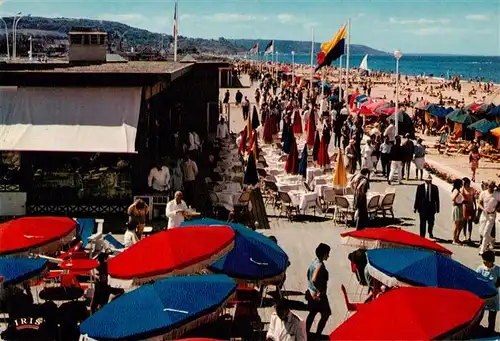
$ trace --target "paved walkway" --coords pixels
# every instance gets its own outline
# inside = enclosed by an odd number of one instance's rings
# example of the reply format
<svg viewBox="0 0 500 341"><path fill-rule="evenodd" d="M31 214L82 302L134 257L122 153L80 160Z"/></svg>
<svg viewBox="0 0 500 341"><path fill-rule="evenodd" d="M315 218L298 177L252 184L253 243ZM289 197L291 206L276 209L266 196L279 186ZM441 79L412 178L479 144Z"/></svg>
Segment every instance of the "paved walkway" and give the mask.
<svg viewBox="0 0 500 341"><path fill-rule="evenodd" d="M343 322L346 309L340 289L340 284L348 285L351 278L350 264L346 255L355 249L341 245L340 233L347 230L344 226L335 226L332 220L327 220L316 222L290 222L284 218L279 219L274 217L275 212L268 208L271 230L260 231L267 235L274 235L277 239L279 245L289 254L291 265L287 273L285 289L294 293L289 298L297 302L297 308L301 308L305 302L303 293L307 287L306 276L307 268L315 257L314 252L317 245L322 242L329 244L332 248L330 259L326 262L330 275L328 286L328 294L332 308L332 315L323 333L328 334ZM436 216L434 233L435 237L440 238L440 243L451 250L454 258L474 270L481 262L477 248L466 246L457 246L451 244L454 225L451 219L452 215L451 185L435 177L434 183L439 187L441 202L441 213ZM394 187L396 192L395 211L396 219L393 224L414 233L419 233L418 222L418 215L413 212L414 199L416 187L420 182L415 180L410 180ZM468 165L463 166L458 169L457 164L462 165L463 161L460 157L448 158L430 154L428 161L459 177L467 176ZM231 130L238 133L243 127L241 109L232 106L231 119ZM388 186L386 181L375 178L371 185L371 191L384 192ZM261 308L259 312L264 323L269 321L272 308ZM247 88L241 90L250 100L254 100L253 89ZM474 225L473 240L478 244L479 236L477 230L477 225ZM303 318L307 317L307 312L302 310L296 311ZM483 180L485 172L480 171L478 175L478 180ZM231 89L231 100L234 100L235 89ZM354 293L356 288L351 285L349 292ZM243 84L250 84L246 81L243 75ZM225 89L221 89L221 94L225 93ZM412 168L411 174L415 173Z"/></svg>

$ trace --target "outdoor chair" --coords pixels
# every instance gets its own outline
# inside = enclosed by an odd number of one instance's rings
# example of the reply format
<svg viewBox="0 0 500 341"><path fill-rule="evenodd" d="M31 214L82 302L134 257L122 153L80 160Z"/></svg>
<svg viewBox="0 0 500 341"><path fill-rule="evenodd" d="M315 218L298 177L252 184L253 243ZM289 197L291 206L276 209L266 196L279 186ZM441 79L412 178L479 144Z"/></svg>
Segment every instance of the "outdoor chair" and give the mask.
<svg viewBox="0 0 500 341"><path fill-rule="evenodd" d="M353 303L349 301L349 300L345 286L342 283L341 288L341 290L343 294L347 310L345 315L344 317L344 321L349 317L350 313L357 312L359 309L363 304L364 303Z"/></svg>
<svg viewBox="0 0 500 341"><path fill-rule="evenodd" d="M278 192L278 193L281 203L279 218L280 217L282 216L282 212L285 211L287 217L291 222L293 215L293 213L299 214L299 208L295 205L293 203L291 198L289 194L285 192Z"/></svg>
<svg viewBox="0 0 500 341"><path fill-rule="evenodd" d="M354 220L354 211L349 202L344 196L336 196L335 199L335 203L334 224L335 224L340 217L346 226L347 228L347 219L350 218L352 219L350 220Z"/></svg>
<svg viewBox="0 0 500 341"><path fill-rule="evenodd" d="M375 195L369 199L367 206L367 210L368 216L372 218L372 219L375 218L379 209L380 195Z"/></svg>
<svg viewBox="0 0 500 341"><path fill-rule="evenodd" d="M235 211L237 210L240 214L245 216L248 215L249 211L249 205L251 197L251 192L247 191L246 191L242 193L238 199L237 203L234 205Z"/></svg>
<svg viewBox="0 0 500 341"><path fill-rule="evenodd" d="M385 193L383 197L380 197L379 206L377 212L377 213L381 213L384 218L386 218L386 212L389 212L391 215L393 219L394 217L393 205L394 203L395 197L395 193L393 192L387 192L389 193Z"/></svg>
<svg viewBox="0 0 500 341"><path fill-rule="evenodd" d="M277 183L277 180L275 176L273 175L268 175L265 177L266 178L264 179L272 182Z"/></svg>
<svg viewBox="0 0 500 341"><path fill-rule="evenodd" d="M209 191L208 194L209 200L212 207L212 213L214 217L218 215L218 211L221 206L222 208L222 205L218 196L215 192L211 191Z"/></svg>
<svg viewBox="0 0 500 341"><path fill-rule="evenodd" d="M313 191L309 185L306 183L308 182L304 182L303 184L305 188L308 192L312 192Z"/></svg>
<svg viewBox="0 0 500 341"><path fill-rule="evenodd" d="M263 168L257 168L257 172L260 178L265 179L267 177L267 173L265 169Z"/></svg>
<svg viewBox="0 0 500 341"><path fill-rule="evenodd" d="M334 191L331 189L326 189L323 194L323 207L324 217L328 217L327 216L330 211L333 215L334 214L335 208L335 196L336 198Z"/></svg>
<svg viewBox="0 0 500 341"><path fill-rule="evenodd" d="M265 200L264 205L266 205L270 202L272 203L273 207L274 208L279 201L278 191L279 191L277 186L275 182L266 179L265 181L264 179L264 190L265 188L264 194Z"/></svg>

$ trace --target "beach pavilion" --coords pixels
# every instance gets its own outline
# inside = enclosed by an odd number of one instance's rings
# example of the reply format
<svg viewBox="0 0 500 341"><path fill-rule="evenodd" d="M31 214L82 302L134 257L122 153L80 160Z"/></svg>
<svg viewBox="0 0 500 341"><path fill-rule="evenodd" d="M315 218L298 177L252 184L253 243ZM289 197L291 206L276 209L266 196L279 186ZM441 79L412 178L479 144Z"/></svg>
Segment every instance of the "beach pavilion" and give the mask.
<svg viewBox="0 0 500 341"><path fill-rule="evenodd" d="M78 60L78 62L50 63L18 63L0 64L0 153L0 201L10 203L3 206L0 216L41 215L45 214L102 218L108 215L124 214L136 193L146 193L148 173L155 158L169 156L174 134L179 131L196 131L202 139L209 134L215 133L219 114L219 69L227 67L226 63L212 62L179 63L169 62L131 62L109 63Z"/></svg>

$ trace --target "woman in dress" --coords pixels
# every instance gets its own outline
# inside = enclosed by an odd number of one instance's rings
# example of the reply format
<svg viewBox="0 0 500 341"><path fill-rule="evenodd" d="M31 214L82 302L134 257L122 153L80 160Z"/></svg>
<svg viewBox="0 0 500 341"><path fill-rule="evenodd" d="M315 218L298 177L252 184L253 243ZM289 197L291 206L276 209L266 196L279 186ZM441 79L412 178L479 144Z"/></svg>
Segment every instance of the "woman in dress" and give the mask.
<svg viewBox="0 0 500 341"><path fill-rule="evenodd" d="M453 236L453 244L460 244L461 242L459 238L462 226L463 214L463 207L462 209L463 201L463 197L461 189L462 187L462 180L456 178L453 183L452 194L452 200L453 204L452 213L452 219L455 225Z"/></svg>
<svg viewBox="0 0 500 341"><path fill-rule="evenodd" d="M486 251L482 254L483 264L477 268L476 272L480 274L484 277L489 280L494 284L496 288L500 288L500 267L494 264L495 260L495 255L493 251ZM488 311L488 331L494 334L495 330L497 313L500 309L500 301L498 293L497 296L493 298L487 299L484 309L486 311Z"/></svg>
<svg viewBox="0 0 500 341"><path fill-rule="evenodd" d="M347 160L346 165L346 169L349 174L353 174L356 172L357 164L357 152L355 146L355 140L351 139L345 151Z"/></svg>
<svg viewBox="0 0 500 341"><path fill-rule="evenodd" d="M476 196L477 192L474 188L470 186L471 182L469 178L466 177L462 179L463 183L462 193L463 197L463 231L467 242L471 243L472 230L473 224L475 218L477 206L476 201Z"/></svg>
<svg viewBox="0 0 500 341"><path fill-rule="evenodd" d="M322 314L319 322L318 322L316 335L321 336L324 328L328 319L331 314L331 310L327 294L327 283L329 278L329 274L324 263L329 257L331 248L326 244L320 243L316 249L315 252L317 258L313 261L309 268L307 273L308 281L308 288L306 292L306 299L308 302L308 307L309 313L306 319L306 331L309 333L315 318L318 313Z"/></svg>
<svg viewBox="0 0 500 341"><path fill-rule="evenodd" d="M371 139L368 139L361 152L362 156L361 168L365 168L369 170L370 172L373 168L373 164L372 155L374 150L373 145Z"/></svg>
<svg viewBox="0 0 500 341"><path fill-rule="evenodd" d="M477 146L474 146L471 151L469 155L469 162L472 173L472 182L475 182L476 169L477 170L479 166L479 161L481 157L479 153L479 150Z"/></svg>

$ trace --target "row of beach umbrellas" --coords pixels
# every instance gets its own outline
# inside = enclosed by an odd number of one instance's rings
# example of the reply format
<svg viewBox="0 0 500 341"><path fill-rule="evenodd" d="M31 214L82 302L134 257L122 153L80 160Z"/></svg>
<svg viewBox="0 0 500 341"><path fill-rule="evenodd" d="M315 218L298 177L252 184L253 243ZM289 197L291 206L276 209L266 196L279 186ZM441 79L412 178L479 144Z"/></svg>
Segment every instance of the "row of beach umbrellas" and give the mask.
<svg viewBox="0 0 500 341"><path fill-rule="evenodd" d="M497 288L485 278L451 258L451 251L432 241L398 228L376 228L341 233L342 242L346 245L367 249L367 272L373 278L393 289L370 302L360 306L357 312L332 332L330 336L330 340L363 340L390 339L394 340L425 339L451 339L464 336L481 318L485 300L494 298L498 293Z"/></svg>
<svg viewBox="0 0 500 341"><path fill-rule="evenodd" d="M203 219L187 223L181 227L157 233L136 243L108 261L109 285L134 289L105 306L80 325L80 331L90 339L123 340L148 338L158 335L166 335L170 338L175 338L187 330L215 318L237 288L236 280L266 283L284 273L289 264L288 256L278 245L268 238L241 225L208 219ZM24 254L46 250L46 246L66 243L65 237L76 227L63 229L70 223L76 225L72 219L51 217L38 217L16 219L0 225L0 234L12 243L7 246L1 245L0 271L1 285L13 285L42 274L46 270L47 260L27 258ZM212 274L206 275L195 275L202 269L208 269Z"/></svg>

